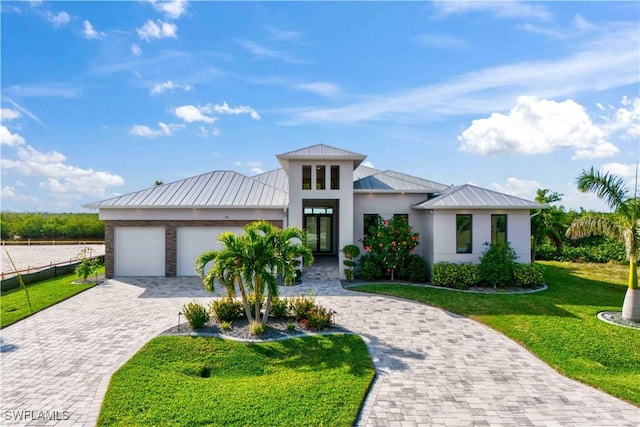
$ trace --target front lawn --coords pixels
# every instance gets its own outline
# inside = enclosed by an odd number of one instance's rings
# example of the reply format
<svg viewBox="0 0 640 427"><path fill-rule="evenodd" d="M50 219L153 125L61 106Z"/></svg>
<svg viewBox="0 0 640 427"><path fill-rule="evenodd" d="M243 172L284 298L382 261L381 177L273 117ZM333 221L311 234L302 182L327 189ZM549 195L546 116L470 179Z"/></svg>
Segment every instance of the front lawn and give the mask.
<svg viewBox="0 0 640 427"><path fill-rule="evenodd" d="M113 375L98 420L100 426L182 425L267 426L321 425L342 426L353 425L375 374L372 362L362 339L355 335L327 335L306 337L274 342L251 344L215 338L172 336L157 337L148 343Z"/></svg>
<svg viewBox="0 0 640 427"><path fill-rule="evenodd" d="M72 284L73 281L79 280L76 274L70 274L27 286L27 289L32 309L30 309L26 295L23 289L19 288L8 291L0 296L0 328L10 325L48 307L60 302L96 285L95 283L77 284ZM98 273L104 274L104 267L102 267Z"/></svg>
<svg viewBox="0 0 640 427"><path fill-rule="evenodd" d="M472 318L497 330L520 343L555 369L567 376L640 406L640 331L611 325L597 319L596 314L601 311L620 311L626 290L628 267L609 264L586 264L551 262L540 262L545 268L544 277L549 289L540 293L515 295L462 293L423 287L382 284L354 286L353 290L396 296L432 305Z"/></svg>

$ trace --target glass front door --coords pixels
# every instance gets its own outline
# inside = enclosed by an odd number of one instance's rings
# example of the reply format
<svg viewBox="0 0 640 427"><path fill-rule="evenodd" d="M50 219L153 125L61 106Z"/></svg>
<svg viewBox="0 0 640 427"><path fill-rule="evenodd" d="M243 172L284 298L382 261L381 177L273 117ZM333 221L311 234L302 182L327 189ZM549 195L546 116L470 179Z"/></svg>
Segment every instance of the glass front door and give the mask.
<svg viewBox="0 0 640 427"><path fill-rule="evenodd" d="M314 253L332 253L332 215L305 215L304 220L304 227L308 237L309 246Z"/></svg>

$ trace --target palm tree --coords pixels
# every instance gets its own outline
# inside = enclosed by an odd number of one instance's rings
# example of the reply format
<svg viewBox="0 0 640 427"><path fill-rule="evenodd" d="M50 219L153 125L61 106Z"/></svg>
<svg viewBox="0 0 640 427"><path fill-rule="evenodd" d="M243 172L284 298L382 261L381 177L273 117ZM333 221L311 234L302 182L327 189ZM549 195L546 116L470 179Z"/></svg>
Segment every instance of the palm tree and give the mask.
<svg viewBox="0 0 640 427"><path fill-rule="evenodd" d="M629 197L627 189L622 178L608 173L601 173L592 167L589 171L583 170L577 179L579 190L583 192L593 192L609 206L613 212L609 215L595 214L586 214L574 220L567 230L566 236L573 239L585 237L592 235L602 235L622 241L625 246L626 256L629 261L629 270L628 287L623 304L622 315L625 320L640 321L640 288L638 290L637 261L640 250L640 211L639 200L635 197Z"/></svg>
<svg viewBox="0 0 640 427"><path fill-rule="evenodd" d="M196 259L196 269L202 277L206 289L212 292L216 278L225 286L229 297L235 296L235 285L240 291L245 312L251 325L255 322L265 326L267 322L272 297L278 295L278 276L282 276L285 284L294 282L296 265L300 258L305 265L310 265L313 260L310 249L308 248L306 235L299 227L290 227L282 230L265 221L258 221L244 227L244 233L239 237L232 233L222 233L218 240L225 246L222 250L205 252ZM254 312L249 307L246 290L252 291L255 297ZM267 296L263 318L260 317L263 296ZM205 274L206 265L212 261L214 266Z"/></svg>
<svg viewBox="0 0 640 427"><path fill-rule="evenodd" d="M566 225L563 227L564 208L551 205L551 203L560 202L562 194L545 189L538 189L535 201L541 204L549 205L548 209L541 209L531 217L531 227L532 243L531 247L532 255L532 260L534 260L538 246L548 241L554 246L558 255L562 253L562 238Z"/></svg>

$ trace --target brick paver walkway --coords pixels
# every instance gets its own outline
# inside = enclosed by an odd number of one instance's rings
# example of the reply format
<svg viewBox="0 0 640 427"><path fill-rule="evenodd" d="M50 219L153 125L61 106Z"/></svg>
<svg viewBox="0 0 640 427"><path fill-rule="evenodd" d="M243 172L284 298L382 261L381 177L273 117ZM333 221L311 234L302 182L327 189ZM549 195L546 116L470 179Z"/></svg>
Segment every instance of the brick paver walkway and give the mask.
<svg viewBox="0 0 640 427"><path fill-rule="evenodd" d="M284 295L298 295L314 289L321 303L337 311L336 322L365 338L375 364L378 376L366 401L358 424L364 426L458 425L523 426L639 426L640 408L561 376L518 345L493 330L475 322L431 307L396 299L347 291L335 282L311 282L282 290ZM177 313L185 302L195 299L206 303L210 298L196 278L135 278L109 281L32 317L2 330L0 424L45 425L91 425L95 423L110 376L146 342L160 332L177 323ZM20 417L52 416L60 419L47 422L16 420Z"/></svg>

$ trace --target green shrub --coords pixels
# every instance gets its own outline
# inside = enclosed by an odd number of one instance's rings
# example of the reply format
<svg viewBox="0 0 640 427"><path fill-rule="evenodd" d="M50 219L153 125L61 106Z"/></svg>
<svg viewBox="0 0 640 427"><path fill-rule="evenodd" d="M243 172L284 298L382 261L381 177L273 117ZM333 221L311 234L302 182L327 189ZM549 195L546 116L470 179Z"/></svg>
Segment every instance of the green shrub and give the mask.
<svg viewBox="0 0 640 427"><path fill-rule="evenodd" d="M183 306L182 311L185 317L190 324L191 328L195 329L202 328L210 319L209 314L205 307L193 301Z"/></svg>
<svg viewBox="0 0 640 427"><path fill-rule="evenodd" d="M217 299L212 300L209 307L210 311L219 322L231 322L244 315L244 310L242 302L229 297Z"/></svg>
<svg viewBox="0 0 640 427"><path fill-rule="evenodd" d="M247 300L248 304L252 311L252 313L255 305L255 293L248 293L247 296ZM266 296L262 295L261 296L260 306L263 307L265 302L265 297Z"/></svg>
<svg viewBox="0 0 640 427"><path fill-rule="evenodd" d="M407 279L412 282L426 282L429 278L429 270L428 265L425 259L419 255L413 254L407 259L407 264L404 270Z"/></svg>
<svg viewBox="0 0 640 427"><path fill-rule="evenodd" d="M457 289L466 289L479 283L478 265L467 263L458 264L445 262L440 262L433 265L432 272L432 281L434 285L449 287Z"/></svg>
<svg viewBox="0 0 640 427"><path fill-rule="evenodd" d="M86 282L88 277L97 271L101 266L100 260L97 258L92 259L84 258L81 263L76 266L75 272L78 277L82 278L82 280Z"/></svg>
<svg viewBox="0 0 640 427"><path fill-rule="evenodd" d="M297 296L289 299L289 312L299 321L305 318L307 312L314 308L316 306L314 296Z"/></svg>
<svg viewBox="0 0 640 427"><path fill-rule="evenodd" d="M359 274L362 279L369 281L377 280L383 277L383 272L384 272L382 264L376 257L371 254L365 254L360 258L359 263Z"/></svg>
<svg viewBox="0 0 640 427"><path fill-rule="evenodd" d="M522 287L531 288L540 287L543 283L543 266L536 264L533 263L529 264L517 264L513 270L516 285Z"/></svg>
<svg viewBox="0 0 640 427"><path fill-rule="evenodd" d="M276 318L284 318L288 317L288 302L286 298L272 297L269 315Z"/></svg>
<svg viewBox="0 0 640 427"><path fill-rule="evenodd" d="M496 243L488 245L488 247L483 253L478 268L480 281L494 287L505 287L514 283L514 279L513 272L516 265L517 255L508 242L506 243Z"/></svg>
<svg viewBox="0 0 640 427"><path fill-rule="evenodd" d="M324 329L332 325L332 312L323 307L319 305L316 305L308 311L305 314L306 323L307 327L314 329Z"/></svg>

